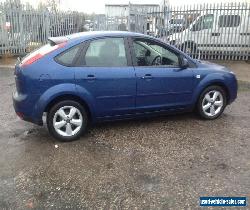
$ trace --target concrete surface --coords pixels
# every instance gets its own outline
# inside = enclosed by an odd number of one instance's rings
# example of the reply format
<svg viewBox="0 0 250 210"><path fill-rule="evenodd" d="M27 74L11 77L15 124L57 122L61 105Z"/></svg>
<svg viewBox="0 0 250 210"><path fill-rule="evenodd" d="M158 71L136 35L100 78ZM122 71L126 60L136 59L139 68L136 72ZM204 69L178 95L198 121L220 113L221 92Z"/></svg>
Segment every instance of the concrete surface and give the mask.
<svg viewBox="0 0 250 210"><path fill-rule="evenodd" d="M164 209L189 210L199 209L199 196L246 196L250 198L250 87L239 93L237 101L227 108L221 118L214 121L202 121L193 114L161 117L152 119L107 123L97 125L89 130L87 134L78 141L70 143L59 143L50 137L45 127L36 126L18 119L12 108L11 93L15 87L12 69L0 69L0 94L1 98L0 111L0 209Z"/></svg>

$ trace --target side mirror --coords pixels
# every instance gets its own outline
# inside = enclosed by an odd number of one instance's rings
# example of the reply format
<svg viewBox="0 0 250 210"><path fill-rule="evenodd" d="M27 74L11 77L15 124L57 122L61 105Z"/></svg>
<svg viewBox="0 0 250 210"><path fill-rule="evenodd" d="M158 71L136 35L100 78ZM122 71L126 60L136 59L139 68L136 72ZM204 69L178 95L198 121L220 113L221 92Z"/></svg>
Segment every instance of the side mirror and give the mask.
<svg viewBox="0 0 250 210"><path fill-rule="evenodd" d="M201 25L199 23L196 23L194 26L193 24L192 31L200 31L201 29Z"/></svg>
<svg viewBox="0 0 250 210"><path fill-rule="evenodd" d="M151 54L150 50L147 50L145 54L145 56L150 56Z"/></svg>
<svg viewBox="0 0 250 210"><path fill-rule="evenodd" d="M189 67L189 64L187 59L185 58L183 58L181 62L181 67L180 65L181 69L185 69Z"/></svg>

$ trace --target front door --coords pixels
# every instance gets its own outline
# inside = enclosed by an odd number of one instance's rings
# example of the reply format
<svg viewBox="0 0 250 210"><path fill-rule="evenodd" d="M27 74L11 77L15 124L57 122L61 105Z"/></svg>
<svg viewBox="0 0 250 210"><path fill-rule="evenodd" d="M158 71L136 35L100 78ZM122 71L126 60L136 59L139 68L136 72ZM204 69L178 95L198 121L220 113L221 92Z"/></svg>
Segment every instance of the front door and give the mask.
<svg viewBox="0 0 250 210"><path fill-rule="evenodd" d="M171 108L181 108L190 105L193 92L193 84L194 80L192 68L182 69L180 67L180 54L171 48L151 39L143 39L139 38L137 39L133 39L132 46L137 83L136 106L137 110L145 111L166 109Z"/></svg>
<svg viewBox="0 0 250 210"><path fill-rule="evenodd" d="M129 66L127 60L128 54L125 43L124 38L108 37L110 38L103 38L90 41L89 45L86 50L86 54L81 57L84 61L82 67L75 68L75 72L76 84L83 89L77 91L86 91L93 99L93 104L95 107L96 117L104 117L118 115L128 114L133 112L135 108L136 82L135 74L133 66Z"/></svg>

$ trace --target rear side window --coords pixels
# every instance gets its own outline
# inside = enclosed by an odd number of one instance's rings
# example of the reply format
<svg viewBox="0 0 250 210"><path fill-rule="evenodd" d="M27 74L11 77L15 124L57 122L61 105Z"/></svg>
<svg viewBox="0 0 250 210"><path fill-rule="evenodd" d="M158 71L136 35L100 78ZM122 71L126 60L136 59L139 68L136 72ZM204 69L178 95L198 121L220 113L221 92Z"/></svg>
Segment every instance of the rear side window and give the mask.
<svg viewBox="0 0 250 210"><path fill-rule="evenodd" d="M239 15L223 15L219 17L219 21L218 23L219 27L236 27L240 25L240 20L241 20Z"/></svg>
<svg viewBox="0 0 250 210"><path fill-rule="evenodd" d="M91 41L85 55L85 60L86 66L93 66L108 67L127 66L127 60L125 50L124 39L122 38L106 38L102 39Z"/></svg>
<svg viewBox="0 0 250 210"><path fill-rule="evenodd" d="M76 55L77 56L80 49L81 49L81 45L77 45L65 51L59 55L55 58L56 62L57 62L62 65L67 66L74 66L75 63L74 63L76 59Z"/></svg>

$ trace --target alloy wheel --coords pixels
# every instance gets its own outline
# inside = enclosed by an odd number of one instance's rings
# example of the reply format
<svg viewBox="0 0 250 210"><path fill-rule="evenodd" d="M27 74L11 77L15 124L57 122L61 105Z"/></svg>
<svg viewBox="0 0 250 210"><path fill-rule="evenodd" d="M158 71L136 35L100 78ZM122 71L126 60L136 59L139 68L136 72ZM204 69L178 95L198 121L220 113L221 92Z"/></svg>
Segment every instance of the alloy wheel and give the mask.
<svg viewBox="0 0 250 210"><path fill-rule="evenodd" d="M69 137L73 136L79 132L80 131L83 124L83 117L79 109L73 106L63 106L55 112L53 119L53 126L56 132L60 135L64 137Z"/></svg>
<svg viewBox="0 0 250 210"><path fill-rule="evenodd" d="M209 117L213 117L220 113L223 107L224 103L223 97L221 92L217 90L213 90L208 92L204 95L204 97L202 101L202 110L206 116L207 115Z"/></svg>

